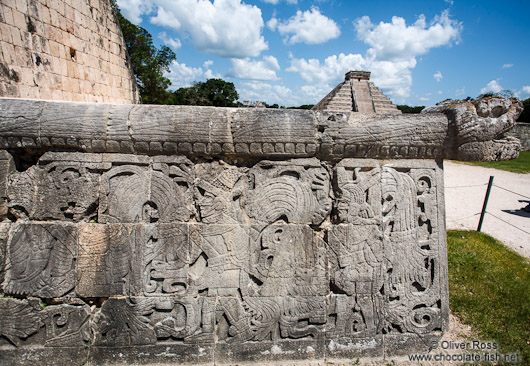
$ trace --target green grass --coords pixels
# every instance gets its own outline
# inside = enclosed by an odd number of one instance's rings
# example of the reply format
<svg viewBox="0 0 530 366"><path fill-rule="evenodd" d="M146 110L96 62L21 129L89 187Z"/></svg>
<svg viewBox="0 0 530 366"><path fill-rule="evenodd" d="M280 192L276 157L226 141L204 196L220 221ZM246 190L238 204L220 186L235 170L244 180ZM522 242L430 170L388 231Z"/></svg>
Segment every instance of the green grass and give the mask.
<svg viewBox="0 0 530 366"><path fill-rule="evenodd" d="M478 334L481 340L497 342L503 353L518 352L521 356L523 365L530 365L530 261L508 248L500 242L485 234L473 231L448 230L448 249L450 304L451 311L465 323L471 325Z"/></svg>
<svg viewBox="0 0 530 366"><path fill-rule="evenodd" d="M521 151L518 158L513 160L504 161L484 162L464 162L456 161L454 162L472 165L498 169L516 173L530 173L530 151Z"/></svg>

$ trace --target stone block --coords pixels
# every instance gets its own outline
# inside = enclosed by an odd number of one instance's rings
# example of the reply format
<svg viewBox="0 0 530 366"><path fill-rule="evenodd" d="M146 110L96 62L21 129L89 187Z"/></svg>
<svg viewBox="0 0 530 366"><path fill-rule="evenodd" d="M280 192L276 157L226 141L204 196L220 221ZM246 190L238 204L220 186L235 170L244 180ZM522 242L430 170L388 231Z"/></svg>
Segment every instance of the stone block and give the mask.
<svg viewBox="0 0 530 366"><path fill-rule="evenodd" d="M6 269L4 287L4 292L9 295L28 296L33 296L45 298L52 298L64 296L73 290L75 283L75 268L77 256L77 227L67 223L40 223L28 222L13 224L10 231L7 247Z"/></svg>
<svg viewBox="0 0 530 366"><path fill-rule="evenodd" d="M98 159L91 162L86 160L82 162L74 161L49 161L38 166L34 166L23 172L11 174L7 190L12 214L19 218L28 218L36 220L46 220L50 219L72 221L87 221L94 220L97 215L97 210L99 179L100 174L91 169L97 168Z"/></svg>
<svg viewBox="0 0 530 366"><path fill-rule="evenodd" d="M77 279L76 294L81 297L106 297L120 295L134 295L139 293L140 273L140 260L138 244L136 240L139 234L137 225L115 224L79 224L79 254L77 270Z"/></svg>
<svg viewBox="0 0 530 366"><path fill-rule="evenodd" d="M191 184L194 176L190 173L188 162L184 161L180 163L167 165L167 172L163 172L133 165L122 165L112 169L101 176L99 215L100 222L123 222L127 223L140 222L156 222L187 221L193 212Z"/></svg>

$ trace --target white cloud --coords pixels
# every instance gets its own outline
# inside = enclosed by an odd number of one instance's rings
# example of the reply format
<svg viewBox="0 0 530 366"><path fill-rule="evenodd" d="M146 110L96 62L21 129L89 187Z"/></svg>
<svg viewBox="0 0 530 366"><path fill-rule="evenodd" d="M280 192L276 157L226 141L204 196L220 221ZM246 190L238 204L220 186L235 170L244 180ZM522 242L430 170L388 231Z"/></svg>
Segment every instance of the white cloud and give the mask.
<svg viewBox="0 0 530 366"><path fill-rule="evenodd" d="M423 97L422 97L417 98L421 101L429 101L430 99L431 98Z"/></svg>
<svg viewBox="0 0 530 366"><path fill-rule="evenodd" d="M454 1L452 0L445 0L445 2L451 5L455 4L454 3Z"/></svg>
<svg viewBox="0 0 530 366"><path fill-rule="evenodd" d="M268 20L266 24L269 29L273 31L276 30L276 29L278 22L277 18L273 17L269 21Z"/></svg>
<svg viewBox="0 0 530 366"><path fill-rule="evenodd" d="M272 104L276 103L280 105L288 105L286 106L294 105L290 102L296 97L290 89L282 85L274 85L259 81L249 81L241 84L237 86L240 96L240 100L263 101L267 102L268 104Z"/></svg>
<svg viewBox="0 0 530 366"><path fill-rule="evenodd" d="M279 4L280 1L278 0L262 0L262 2L263 2L275 5ZM296 0L286 0L286 3L291 4L297 4L298 1Z"/></svg>
<svg viewBox="0 0 530 366"><path fill-rule="evenodd" d="M329 56L322 62L317 59L298 59L291 56L291 64L287 71L298 72L302 78L308 82L329 84L333 85L343 80L344 74L350 70L368 70L372 72L372 81L384 90L388 96L402 100L410 95L410 88L412 84L412 75L411 71L417 64L416 57L426 53L432 48L451 44L458 41L462 28L462 24L449 18L448 12L444 11L440 16L435 17L428 27L424 15L420 16L413 25L407 26L403 18L393 17L391 23L380 22L377 26L371 23L370 18L365 16L354 22L359 38L371 46L365 55L357 54L342 54Z"/></svg>
<svg viewBox="0 0 530 366"><path fill-rule="evenodd" d="M515 96L520 99L526 99L529 95L530 97L530 87L528 84L527 86L523 86L521 90L514 93Z"/></svg>
<svg viewBox="0 0 530 366"><path fill-rule="evenodd" d="M465 88L461 88L463 89L458 89L455 91L455 95L457 96L461 96L465 94L466 92L465 93Z"/></svg>
<svg viewBox="0 0 530 366"><path fill-rule="evenodd" d="M514 64L503 64L502 69L510 68L514 66Z"/></svg>
<svg viewBox="0 0 530 366"><path fill-rule="evenodd" d="M440 82L443 77L442 73L439 71L437 71L433 76L434 79L438 82Z"/></svg>
<svg viewBox="0 0 530 366"><path fill-rule="evenodd" d="M203 65L204 68L208 68L213 65L214 62L212 60L208 60L204 62Z"/></svg>
<svg viewBox="0 0 530 366"><path fill-rule="evenodd" d="M160 32L158 35L159 38L166 44L175 50L176 50L182 46L181 41L177 38L172 38L167 36L166 32Z"/></svg>
<svg viewBox="0 0 530 366"><path fill-rule="evenodd" d="M426 20L424 15L420 15L415 23L409 26L406 25L405 19L397 16L392 17L392 23L387 23L381 22L376 26L372 24L369 17L365 16L353 22L358 34L358 38L371 46L367 54L375 56L379 60L391 60L406 59L419 56L426 53L432 48L439 47L445 45L451 45L453 41L458 43L460 34L463 28L462 23L449 18L449 13L446 9L440 16L436 16L427 28Z"/></svg>
<svg viewBox="0 0 530 366"><path fill-rule="evenodd" d="M285 36L284 41L289 44L301 43L312 44L318 44L326 42L333 38L337 38L340 34L340 30L336 23L331 19L321 14L318 8L314 7L304 12L298 11L294 16L283 22L271 19L268 23L269 28L273 29L277 28L280 34Z"/></svg>
<svg viewBox="0 0 530 366"><path fill-rule="evenodd" d="M438 93L439 94L441 94L439 95L443 94L443 91L441 90L439 90Z"/></svg>
<svg viewBox="0 0 530 366"><path fill-rule="evenodd" d="M499 84L497 80L491 80L486 86L480 90L480 94L482 94L490 92L497 93L502 91L503 89L503 87Z"/></svg>
<svg viewBox="0 0 530 366"><path fill-rule="evenodd" d="M375 84L384 89L389 89L387 92L388 96L402 97L403 98L410 95L410 86L412 83L412 78L410 70L415 67L416 63L415 59L391 62L389 61L379 61L369 58L365 58L359 54L350 54L346 55L342 54L329 56L325 59L322 65L318 59L300 59L292 58L290 67L286 69L287 71L298 72L305 81L313 83L336 84L344 79L344 74L350 70L370 70L372 73L372 80Z"/></svg>
<svg viewBox="0 0 530 366"><path fill-rule="evenodd" d="M191 86L194 82L199 81L203 81L207 79L214 78L221 78L222 76L218 74L212 72L209 68L213 63L213 61L207 61L203 64L204 69L200 67L195 68L187 65L183 63L178 63L177 61L173 61L170 66L170 71L164 75L166 77L170 79L172 88L177 89L181 87L186 87Z"/></svg>
<svg viewBox="0 0 530 366"><path fill-rule="evenodd" d="M152 5L149 1L141 0L117 0L117 4L122 14L130 21L135 24L141 24L141 14L149 13L152 9Z"/></svg>
<svg viewBox="0 0 530 366"><path fill-rule="evenodd" d="M238 57L257 56L268 47L262 35L263 21L261 11L257 6L245 4L238 0L214 0L213 3L207 0L151 0L154 10L156 6L155 15L150 17L150 21L154 24L165 27L169 27L190 37L195 47L200 51L226 57ZM148 0L120 0L129 3L141 2L148 3Z"/></svg>
<svg viewBox="0 0 530 366"><path fill-rule="evenodd" d="M310 83L321 84L323 83L328 84L342 79L347 71L352 70L356 70L364 68L366 63L365 59L359 54L350 54L346 55L342 53L342 54L329 56L325 59L322 65L318 59L302 59L291 58L291 66L285 70L297 73L298 72L303 79Z"/></svg>
<svg viewBox="0 0 530 366"><path fill-rule="evenodd" d="M277 59L273 56L265 56L260 60L250 60L249 58L241 59L231 59L232 64L232 68L229 72L230 76L240 79L265 80L277 80L278 78L276 74L280 69Z"/></svg>

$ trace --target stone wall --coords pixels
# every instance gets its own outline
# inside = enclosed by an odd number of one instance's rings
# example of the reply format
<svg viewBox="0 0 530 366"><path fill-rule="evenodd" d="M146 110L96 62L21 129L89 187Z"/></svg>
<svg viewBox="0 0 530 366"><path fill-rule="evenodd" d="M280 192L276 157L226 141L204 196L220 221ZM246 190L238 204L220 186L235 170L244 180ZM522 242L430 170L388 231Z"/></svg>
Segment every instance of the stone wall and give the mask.
<svg viewBox="0 0 530 366"><path fill-rule="evenodd" d="M519 139L521 143L521 149L524 151L530 151L530 123L518 122L513 128L513 129L508 132L507 135L515 137Z"/></svg>
<svg viewBox="0 0 530 366"><path fill-rule="evenodd" d="M514 123L512 104L499 118L482 117L448 120L445 114L387 115L237 108L63 103L0 98L0 168L0 350L4 365L71 365L204 363L212 365L297 359L338 360L372 357L383 363L396 355L427 352L448 327L448 284L442 158L458 156L461 147L471 143L476 155L481 151L490 157L492 140Z"/></svg>
<svg viewBox="0 0 530 366"><path fill-rule="evenodd" d="M113 11L108 0L2 0L0 7L0 96L36 99L93 102L126 103L137 103L139 99L135 78L128 63L128 58L122 34Z"/></svg>

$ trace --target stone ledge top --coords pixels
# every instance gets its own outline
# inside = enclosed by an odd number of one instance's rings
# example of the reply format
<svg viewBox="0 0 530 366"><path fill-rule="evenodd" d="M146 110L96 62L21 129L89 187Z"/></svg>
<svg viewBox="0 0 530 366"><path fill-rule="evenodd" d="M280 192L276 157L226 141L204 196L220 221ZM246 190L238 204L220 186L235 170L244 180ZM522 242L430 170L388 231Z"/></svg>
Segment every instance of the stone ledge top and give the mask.
<svg viewBox="0 0 530 366"><path fill-rule="evenodd" d="M143 155L170 155L179 154L191 157L273 158L318 157L323 160L335 161L346 157L373 158L426 158L430 159L453 158L458 147L451 124L443 113L434 113L411 115L385 115L315 111L231 108L187 106L131 105L61 102L0 98L0 149L36 149L42 151L73 151L107 153L123 153Z"/></svg>

